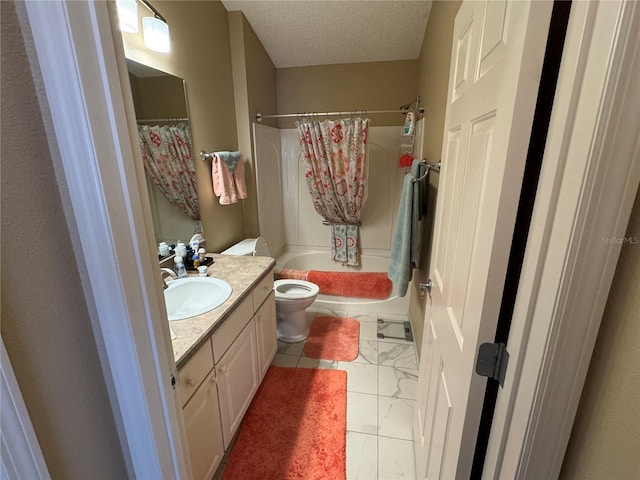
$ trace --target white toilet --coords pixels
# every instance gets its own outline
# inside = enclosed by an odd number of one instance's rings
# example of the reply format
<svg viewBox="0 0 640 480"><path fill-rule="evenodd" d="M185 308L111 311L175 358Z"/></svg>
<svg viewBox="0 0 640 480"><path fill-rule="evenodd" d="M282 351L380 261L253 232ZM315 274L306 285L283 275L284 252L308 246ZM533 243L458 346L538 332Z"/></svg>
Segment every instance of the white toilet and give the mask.
<svg viewBox="0 0 640 480"><path fill-rule="evenodd" d="M319 292L319 287L315 284L307 281L291 279L275 280L274 287L276 304L277 324L277 335L279 340L288 343L294 343L306 340L308 335L309 327L307 323L305 310L314 302ZM269 256L268 246L262 236L255 239L245 239L220 253L228 255Z"/></svg>

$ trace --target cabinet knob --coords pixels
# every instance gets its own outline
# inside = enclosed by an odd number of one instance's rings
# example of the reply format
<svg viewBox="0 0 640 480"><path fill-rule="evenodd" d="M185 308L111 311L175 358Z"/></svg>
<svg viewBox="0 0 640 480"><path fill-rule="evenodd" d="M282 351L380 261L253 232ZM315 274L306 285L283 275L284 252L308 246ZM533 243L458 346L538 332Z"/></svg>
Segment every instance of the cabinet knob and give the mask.
<svg viewBox="0 0 640 480"><path fill-rule="evenodd" d="M195 387L195 382L193 378L189 377L185 380L185 384L189 387Z"/></svg>
<svg viewBox="0 0 640 480"><path fill-rule="evenodd" d="M226 367L222 365L218 367L218 369L220 373L224 373L226 371Z"/></svg>

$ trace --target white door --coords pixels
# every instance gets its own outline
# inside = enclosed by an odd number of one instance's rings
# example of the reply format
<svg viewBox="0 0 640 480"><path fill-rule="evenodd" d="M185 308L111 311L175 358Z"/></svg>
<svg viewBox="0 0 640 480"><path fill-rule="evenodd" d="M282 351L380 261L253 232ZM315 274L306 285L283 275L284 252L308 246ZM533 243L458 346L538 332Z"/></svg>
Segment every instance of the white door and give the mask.
<svg viewBox="0 0 640 480"><path fill-rule="evenodd" d="M417 478L469 478L486 380L474 373L476 352L480 343L493 341L500 304L545 47L552 2L463 1L455 21L442 158L431 265L432 292L426 313L414 426Z"/></svg>

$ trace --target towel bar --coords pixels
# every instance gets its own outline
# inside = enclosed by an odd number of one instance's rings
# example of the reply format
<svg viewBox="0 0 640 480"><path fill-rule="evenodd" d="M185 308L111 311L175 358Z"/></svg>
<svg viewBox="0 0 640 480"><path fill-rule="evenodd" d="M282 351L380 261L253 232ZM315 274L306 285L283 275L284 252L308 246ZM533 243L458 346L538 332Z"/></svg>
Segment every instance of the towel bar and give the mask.
<svg viewBox="0 0 640 480"><path fill-rule="evenodd" d="M414 183L420 181L424 179L428 176L430 170L438 171L439 173L441 166L441 162L439 162L435 164L431 164L426 161L426 159L424 159L420 162L425 165L426 169L425 173L421 176L412 180Z"/></svg>
<svg viewBox="0 0 640 480"><path fill-rule="evenodd" d="M201 159L203 160L212 159L214 158L214 153L206 153L204 150L200 152Z"/></svg>

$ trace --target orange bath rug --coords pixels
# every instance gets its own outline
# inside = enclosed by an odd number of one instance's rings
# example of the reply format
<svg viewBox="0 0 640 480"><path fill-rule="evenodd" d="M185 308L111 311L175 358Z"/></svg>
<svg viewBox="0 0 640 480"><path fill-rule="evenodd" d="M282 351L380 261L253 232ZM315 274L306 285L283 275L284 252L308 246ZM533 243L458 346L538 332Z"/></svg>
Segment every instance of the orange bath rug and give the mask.
<svg viewBox="0 0 640 480"><path fill-rule="evenodd" d="M277 274L278 279L288 279L307 280L308 270L299 270L295 269L283 268Z"/></svg>
<svg viewBox="0 0 640 480"><path fill-rule="evenodd" d="M335 272L310 270L307 275L307 280L318 285L322 294L349 297L376 299L385 299L389 297L392 289L392 282L388 277L386 272Z"/></svg>
<svg viewBox="0 0 640 480"><path fill-rule="evenodd" d="M307 369L287 368L271 366L267 372L263 382L246 414L222 477L223 480L262 480L266 479L307 480L346 479L346 372L339 370Z"/></svg>
<svg viewBox="0 0 640 480"><path fill-rule="evenodd" d="M304 354L308 357L327 360L346 361L353 361L358 357L359 349L359 335L360 325L358 321L352 318L331 317L327 316L321 316L315 318L311 325L309 335L304 347Z"/></svg>
<svg viewBox="0 0 640 480"><path fill-rule="evenodd" d="M387 299L391 293L393 285L386 272L346 272L334 271L304 270L290 269L286 268L278 272L278 279L296 279L309 281L318 285L321 294L348 297L376 299Z"/></svg>

